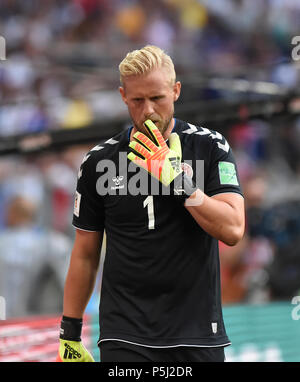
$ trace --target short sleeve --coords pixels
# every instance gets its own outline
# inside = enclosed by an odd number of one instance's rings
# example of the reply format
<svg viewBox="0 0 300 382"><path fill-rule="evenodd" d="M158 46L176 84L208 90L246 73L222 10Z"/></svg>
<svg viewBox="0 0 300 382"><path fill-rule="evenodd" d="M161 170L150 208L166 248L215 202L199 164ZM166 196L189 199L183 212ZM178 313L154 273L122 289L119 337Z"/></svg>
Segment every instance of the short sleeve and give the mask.
<svg viewBox="0 0 300 382"><path fill-rule="evenodd" d="M207 177L206 175L205 180L205 188L204 192L209 196L212 196L220 193L233 192L243 195L241 187L237 168L233 152L228 143L223 136L221 141L217 139L213 141Z"/></svg>
<svg viewBox="0 0 300 382"><path fill-rule="evenodd" d="M79 171L77 185L75 194L73 218L72 223L74 227L84 230L91 231L103 231L104 227L104 206L102 197L97 193L96 186L96 166L92 157L91 159L88 154L83 161Z"/></svg>

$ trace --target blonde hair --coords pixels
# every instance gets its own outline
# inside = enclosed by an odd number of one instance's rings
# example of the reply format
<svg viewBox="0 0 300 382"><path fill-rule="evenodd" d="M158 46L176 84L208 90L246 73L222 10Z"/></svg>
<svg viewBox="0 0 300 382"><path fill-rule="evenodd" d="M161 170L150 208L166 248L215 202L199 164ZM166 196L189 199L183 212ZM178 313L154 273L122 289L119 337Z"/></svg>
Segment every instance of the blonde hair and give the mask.
<svg viewBox="0 0 300 382"><path fill-rule="evenodd" d="M120 77L120 81L122 85L125 77L136 75L142 75L148 73L154 69L159 68L167 68L170 74L170 80L171 84L175 84L176 76L174 65L172 59L160 48L156 46L151 45L147 45L141 49L132 51L128 53L119 66Z"/></svg>

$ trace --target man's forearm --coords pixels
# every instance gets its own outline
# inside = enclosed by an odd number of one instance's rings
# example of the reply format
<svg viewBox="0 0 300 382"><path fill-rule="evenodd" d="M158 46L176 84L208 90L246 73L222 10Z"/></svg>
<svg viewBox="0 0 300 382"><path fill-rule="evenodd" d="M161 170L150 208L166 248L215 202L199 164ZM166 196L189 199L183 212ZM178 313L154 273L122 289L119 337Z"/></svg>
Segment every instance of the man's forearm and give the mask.
<svg viewBox="0 0 300 382"><path fill-rule="evenodd" d="M186 201L185 206L195 220L207 233L228 245L235 245L242 237L244 233L244 213L241 207L238 209L236 205L228 203L206 195L202 191L198 190ZM241 196L237 196L238 199Z"/></svg>
<svg viewBox="0 0 300 382"><path fill-rule="evenodd" d="M83 315L88 302L92 294L95 283L99 260L97 264L94 259L73 255L72 255L70 264L65 284L64 295L64 302L63 313L65 316L77 318L82 318Z"/></svg>

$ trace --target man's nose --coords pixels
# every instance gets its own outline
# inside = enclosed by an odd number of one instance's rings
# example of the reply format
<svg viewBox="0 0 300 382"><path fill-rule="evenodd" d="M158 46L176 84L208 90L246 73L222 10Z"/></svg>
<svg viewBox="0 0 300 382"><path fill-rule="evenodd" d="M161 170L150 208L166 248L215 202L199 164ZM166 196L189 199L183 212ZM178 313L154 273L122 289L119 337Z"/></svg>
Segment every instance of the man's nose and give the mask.
<svg viewBox="0 0 300 382"><path fill-rule="evenodd" d="M149 100L146 100L144 104L144 114L146 117L150 117L153 113L154 115L154 107L153 103Z"/></svg>

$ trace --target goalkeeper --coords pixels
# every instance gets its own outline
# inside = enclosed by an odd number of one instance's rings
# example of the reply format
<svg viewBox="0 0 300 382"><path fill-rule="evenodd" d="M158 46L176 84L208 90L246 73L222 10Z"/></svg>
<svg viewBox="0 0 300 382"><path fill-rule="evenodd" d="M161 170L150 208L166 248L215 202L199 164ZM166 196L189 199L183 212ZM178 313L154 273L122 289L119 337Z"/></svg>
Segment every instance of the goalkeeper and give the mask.
<svg viewBox="0 0 300 382"><path fill-rule="evenodd" d="M233 246L242 238L244 231L244 202L232 150L223 136L218 132L174 118L174 104L180 96L181 84L176 78L174 66L170 57L158 47L147 46L141 49L128 53L119 66L121 83L120 94L128 109L132 122L131 127L106 142L95 147L84 158L79 171L73 220L76 235L65 285L63 318L61 324L59 361L91 361L92 357L81 342L82 318L93 289L99 265L99 256L104 230L107 238L105 261L103 271L99 314L100 334L98 342L101 362L143 361L148 362L191 362L224 361L224 347L230 344L223 321L221 301L218 240ZM155 192L147 186L146 192L134 193L131 186L141 173L148 180L147 185L156 184ZM204 163L203 184L198 183L199 162ZM113 175L105 166L109 163L114 165ZM120 153L125 153L126 161L119 162ZM127 171L130 165L135 171Z"/></svg>

